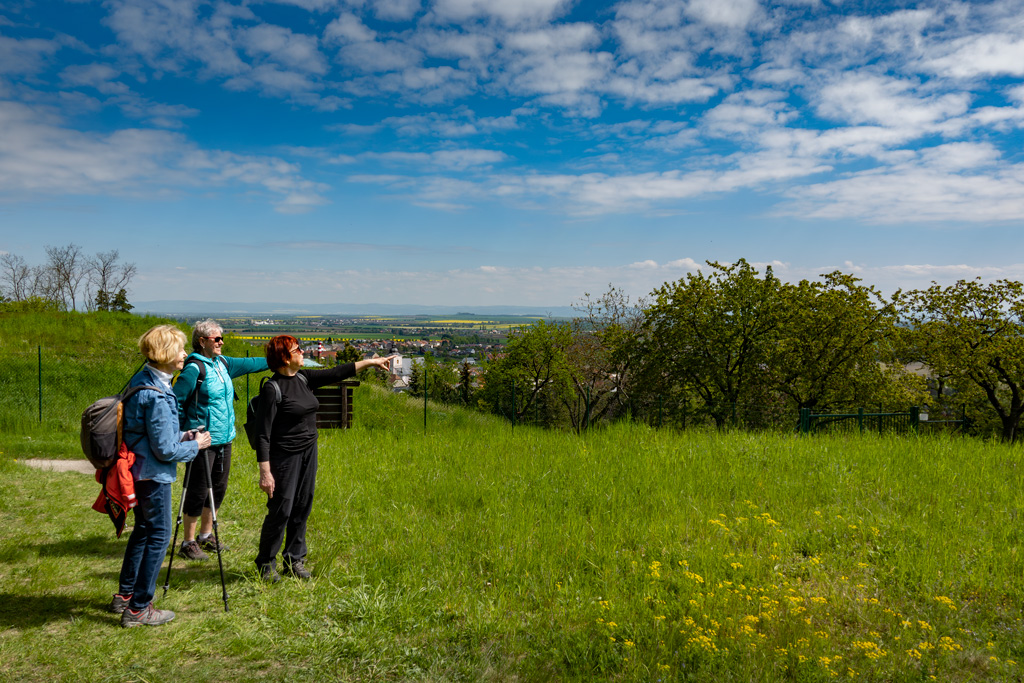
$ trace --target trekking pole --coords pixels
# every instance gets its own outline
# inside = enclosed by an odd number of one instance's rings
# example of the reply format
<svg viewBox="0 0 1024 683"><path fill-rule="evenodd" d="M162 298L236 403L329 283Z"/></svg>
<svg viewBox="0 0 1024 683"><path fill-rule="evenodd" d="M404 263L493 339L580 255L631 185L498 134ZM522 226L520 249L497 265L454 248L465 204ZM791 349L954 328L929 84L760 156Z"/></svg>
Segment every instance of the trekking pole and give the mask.
<svg viewBox="0 0 1024 683"><path fill-rule="evenodd" d="M222 547L219 541L218 525L214 493L212 483L212 474L211 459L205 459L209 502L212 515L212 522L214 535L214 539L217 551L218 562L222 587L222 598L224 602L225 612L229 611L228 598L223 568L221 549Z"/></svg>
<svg viewBox="0 0 1024 683"><path fill-rule="evenodd" d="M178 532L183 520L183 509L189 483L190 476L192 469L192 463L187 463L186 470L183 480L183 485L180 504L171 547L171 555L169 560L163 588L163 597L165 597L169 586L169 580L174 557Z"/></svg>

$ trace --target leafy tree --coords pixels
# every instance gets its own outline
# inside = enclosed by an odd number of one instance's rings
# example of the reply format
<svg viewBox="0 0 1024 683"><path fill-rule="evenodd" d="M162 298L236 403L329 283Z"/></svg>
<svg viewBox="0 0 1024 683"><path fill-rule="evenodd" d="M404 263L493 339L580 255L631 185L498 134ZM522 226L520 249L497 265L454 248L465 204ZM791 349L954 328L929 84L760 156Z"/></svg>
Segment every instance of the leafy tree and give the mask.
<svg viewBox="0 0 1024 683"><path fill-rule="evenodd" d="M822 276L822 281L802 281L795 285L782 285L779 321L770 349L769 366L772 371L772 388L787 397L795 409L812 408L819 410L854 407L877 402L885 394L904 408L914 395L893 388L904 386L909 390L913 383L896 361L895 351L897 311L894 304L885 300L875 288L862 285L857 277L836 271Z"/></svg>
<svg viewBox="0 0 1024 683"><path fill-rule="evenodd" d="M409 378L409 394L413 396L422 396L424 389L424 375L421 363L412 362Z"/></svg>
<svg viewBox="0 0 1024 683"><path fill-rule="evenodd" d="M431 399L447 403L454 403L459 401L458 375L454 365L438 361L433 354L427 354L424 365L427 373L427 390Z"/></svg>
<svg viewBox="0 0 1024 683"><path fill-rule="evenodd" d="M1020 282L1001 280L985 285L979 280L961 280L946 288L934 283L929 289L912 291L898 296L902 315L907 325L909 359L920 361L929 367L940 384L937 399L944 402L947 391L954 393L960 401L970 404L973 392L978 392L998 418L1002 441L1016 441L1019 437L1019 427L1024 412L1024 286Z"/></svg>
<svg viewBox="0 0 1024 683"><path fill-rule="evenodd" d="M624 413L631 403L641 360L639 346L642 335L646 301L642 298L634 302L621 290L609 285L608 291L596 298L587 293L575 307L582 315L572 321L572 342L569 352L569 361L575 370L572 376L577 398L584 398L583 415L575 415L571 406L567 405L575 426L581 425L583 420L594 420L600 417L612 418Z"/></svg>
<svg viewBox="0 0 1024 683"><path fill-rule="evenodd" d="M644 315L644 383L649 391L673 394L685 401L691 393L697 397L704 411L721 427L733 417L735 404L763 397L767 380L765 369L770 359L782 312L781 284L768 267L763 278L744 259L729 266L710 261L711 274L692 273L674 283L667 283L653 292L654 301Z"/></svg>
<svg viewBox="0 0 1024 683"><path fill-rule="evenodd" d="M362 359L362 354L350 342L346 341L343 350L338 353L336 357L336 364L354 363Z"/></svg>
<svg viewBox="0 0 1024 683"><path fill-rule="evenodd" d="M568 360L568 352L572 339L572 332L569 323L550 323L542 320L532 325L511 331L504 355L487 364L483 378L483 387L478 393L479 400L491 410L518 420L539 414L540 403L546 404L545 421L551 423L550 406L560 404L558 399L572 394L573 372Z"/></svg>

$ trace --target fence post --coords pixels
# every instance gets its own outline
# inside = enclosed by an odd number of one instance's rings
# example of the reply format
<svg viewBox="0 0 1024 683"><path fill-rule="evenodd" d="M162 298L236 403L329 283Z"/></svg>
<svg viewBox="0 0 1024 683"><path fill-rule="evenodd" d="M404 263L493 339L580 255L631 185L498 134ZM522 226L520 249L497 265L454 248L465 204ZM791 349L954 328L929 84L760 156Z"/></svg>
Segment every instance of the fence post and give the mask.
<svg viewBox="0 0 1024 683"><path fill-rule="evenodd" d="M426 357L424 357L423 370L423 380L424 402L424 413L423 417L424 421L424 430L427 431L427 422L428 404L427 406L428 395L427 368Z"/></svg>
<svg viewBox="0 0 1024 683"><path fill-rule="evenodd" d="M41 345L37 345L37 350L38 385L38 412L40 425L42 423L43 415L42 378Z"/></svg>
<svg viewBox="0 0 1024 683"><path fill-rule="evenodd" d="M658 415L658 428L660 429L662 426L663 397L663 395L659 394Z"/></svg>
<svg viewBox="0 0 1024 683"><path fill-rule="evenodd" d="M810 432L810 408L800 408L798 424L798 432L805 434Z"/></svg>
<svg viewBox="0 0 1024 683"><path fill-rule="evenodd" d="M864 410L863 406L858 408L858 422L859 431L862 435L864 431Z"/></svg>
<svg viewBox="0 0 1024 683"><path fill-rule="evenodd" d="M909 410L909 416L911 425L915 432L919 432L920 416L920 409L916 406L912 406Z"/></svg>

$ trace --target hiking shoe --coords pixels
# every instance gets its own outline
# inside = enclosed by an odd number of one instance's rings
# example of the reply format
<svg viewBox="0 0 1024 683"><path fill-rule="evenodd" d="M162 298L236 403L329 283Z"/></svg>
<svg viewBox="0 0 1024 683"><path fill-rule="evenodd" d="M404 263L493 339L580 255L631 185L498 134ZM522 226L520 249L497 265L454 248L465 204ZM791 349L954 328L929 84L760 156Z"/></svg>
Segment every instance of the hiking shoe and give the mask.
<svg viewBox="0 0 1024 683"><path fill-rule="evenodd" d="M183 542L178 552L179 556L189 560L204 561L209 559L209 556L203 551L195 540Z"/></svg>
<svg viewBox="0 0 1024 683"><path fill-rule="evenodd" d="M119 594L114 594L108 607L108 611L115 614L122 614L128 606L131 596L132 595L123 596Z"/></svg>
<svg viewBox="0 0 1024 683"><path fill-rule="evenodd" d="M270 565L263 565L258 568L259 578L267 583L276 584L281 580L281 577L276 570L274 566Z"/></svg>
<svg viewBox="0 0 1024 683"><path fill-rule="evenodd" d="M128 628L143 625L156 626L164 624L173 620L175 616L174 612L167 610L162 610L154 608L152 602L140 611L136 612L131 609L126 607L122 613L121 618L121 627Z"/></svg>
<svg viewBox="0 0 1024 683"><path fill-rule="evenodd" d="M312 578L312 576L308 569L306 569L302 560L297 560L284 565L284 571L294 577L304 580L308 580Z"/></svg>
<svg viewBox="0 0 1024 683"><path fill-rule="evenodd" d="M218 542L214 536L210 534L210 536L197 538L197 542L200 549L211 552L223 552L229 549L225 544Z"/></svg>

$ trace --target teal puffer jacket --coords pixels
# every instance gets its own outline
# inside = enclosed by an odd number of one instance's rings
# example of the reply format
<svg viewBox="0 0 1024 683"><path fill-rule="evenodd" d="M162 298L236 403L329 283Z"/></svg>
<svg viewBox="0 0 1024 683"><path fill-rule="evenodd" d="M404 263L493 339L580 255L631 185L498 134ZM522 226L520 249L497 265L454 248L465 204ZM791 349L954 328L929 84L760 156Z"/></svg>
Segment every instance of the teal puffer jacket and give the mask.
<svg viewBox="0 0 1024 683"><path fill-rule="evenodd" d="M185 366L173 386L179 409L180 427L184 432L204 424L210 432L213 446L232 442L236 435L234 401L235 393L231 379L251 373L268 370L265 358L236 358L221 356L219 361L193 352L186 361ZM197 362L205 366L205 378L199 390L195 391L199 373Z"/></svg>

